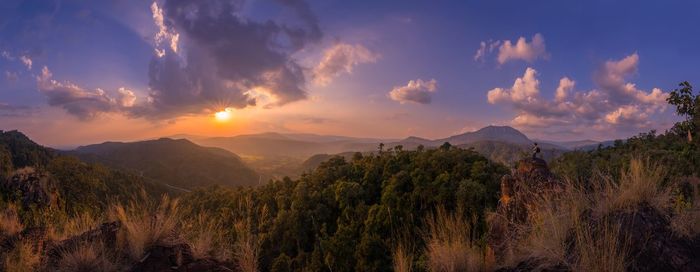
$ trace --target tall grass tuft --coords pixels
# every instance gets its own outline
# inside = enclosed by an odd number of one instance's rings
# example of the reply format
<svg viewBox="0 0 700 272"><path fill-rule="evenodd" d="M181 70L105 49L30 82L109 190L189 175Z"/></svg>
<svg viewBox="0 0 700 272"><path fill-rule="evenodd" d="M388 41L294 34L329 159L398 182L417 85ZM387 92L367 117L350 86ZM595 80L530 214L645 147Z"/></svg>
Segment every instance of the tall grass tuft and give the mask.
<svg viewBox="0 0 700 272"><path fill-rule="evenodd" d="M661 186L666 174L663 168L659 165L651 163L650 160L632 159L628 168L622 174L618 184L611 182L607 185L606 193L610 193L612 209L634 209L640 204L644 202L663 212L670 205L671 195L671 186Z"/></svg>
<svg viewBox="0 0 700 272"><path fill-rule="evenodd" d="M85 272L94 271L102 271L106 272L113 271L118 271L117 266L110 259L109 251L105 247L103 243L99 242L88 242L80 244L74 248L66 249L60 252L60 258L56 268L59 271Z"/></svg>
<svg viewBox="0 0 700 272"><path fill-rule="evenodd" d="M79 235L87 231L95 229L99 226L102 218L95 216L92 214L87 212L83 212L73 217L68 219L65 223L59 226L54 226L49 233L51 240L62 240L67 239L74 236Z"/></svg>
<svg viewBox="0 0 700 272"><path fill-rule="evenodd" d="M41 259L40 255L31 243L25 242L19 242L13 250L7 253L4 257L2 271L11 272L26 272L39 270L39 266Z"/></svg>
<svg viewBox="0 0 700 272"><path fill-rule="evenodd" d="M23 224L20 221L16 205L11 203L0 213L0 234L9 235L14 235L22 231L24 228Z"/></svg>
<svg viewBox="0 0 700 272"><path fill-rule="evenodd" d="M225 234L226 232L219 221L207 214L200 211L192 220L186 220L182 225L180 230L190 247L195 258L207 258L212 257L220 260L224 260L231 255L231 250L226 239Z"/></svg>
<svg viewBox="0 0 700 272"><path fill-rule="evenodd" d="M133 260L138 260L142 258L146 248L150 246L165 242L166 238L172 237L180 219L178 215L178 203L177 199L170 199L167 195L163 195L159 201L139 200L132 200L125 206L118 204L111 206L109 218L121 221L122 225L121 233L119 235L119 243Z"/></svg>
<svg viewBox="0 0 700 272"><path fill-rule="evenodd" d="M520 259L533 259L544 260L543 265L565 265L577 271L624 271L629 257L629 237L626 230L610 216L614 211L633 212L645 203L663 212L670 206L671 194L670 186L662 186L665 176L663 168L647 161L633 158L617 182L599 174L594 180L589 180L587 184L578 184L568 181L564 183L562 191L556 194L538 194L534 193L530 196L533 201L527 206L528 220L516 226L525 237L516 241Z"/></svg>
<svg viewBox="0 0 700 272"><path fill-rule="evenodd" d="M619 223L614 223L606 218L596 226L586 222L576 222L574 226L576 245L576 259L573 266L575 271L598 271L621 272L626 271L626 263L629 256L629 237L623 234Z"/></svg>
<svg viewBox="0 0 700 272"><path fill-rule="evenodd" d="M243 213L241 214L247 214L244 218L238 219L234 225L234 229L236 236L236 240L233 246L233 253L234 259L238 264L242 272L257 272L259 267L258 262L259 247L260 247L258 238L253 231L253 219L251 211L254 209L252 200L250 197L243 199L239 207ZM267 216L264 207L261 218Z"/></svg>
<svg viewBox="0 0 700 272"><path fill-rule="evenodd" d="M471 223L465 216L459 213L449 213L442 207L438 207L435 212L427 217L427 222L428 232L425 237L426 245L426 255L428 259L428 269L431 271L452 272L457 271L477 271L482 270L484 264L483 261L482 251L471 237Z"/></svg>
<svg viewBox="0 0 700 272"><path fill-rule="evenodd" d="M393 252L393 270L397 272L413 272L413 256L414 258L413 252L408 242L404 241L400 241L396 246Z"/></svg>

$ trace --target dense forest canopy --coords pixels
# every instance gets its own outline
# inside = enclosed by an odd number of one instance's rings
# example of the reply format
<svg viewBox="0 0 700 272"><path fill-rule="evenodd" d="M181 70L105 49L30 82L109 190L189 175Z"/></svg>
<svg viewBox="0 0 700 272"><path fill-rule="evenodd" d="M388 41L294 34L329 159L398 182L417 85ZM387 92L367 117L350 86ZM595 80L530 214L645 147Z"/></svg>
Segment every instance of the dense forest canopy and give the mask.
<svg viewBox="0 0 700 272"><path fill-rule="evenodd" d="M391 253L399 238L406 237L421 237L424 233L424 218L439 206L473 215L475 225L474 236L481 236L485 230L484 212L496 206L499 178L508 171L504 166L489 161L474 151L456 148L449 145L438 149L410 151L395 149L369 155L356 154L349 162L342 157L335 157L323 163L313 171L294 181L289 179L278 180L256 189L234 189L212 188L192 193L183 198L183 202L197 211L203 210L212 211L226 223L231 224L237 217L248 216L235 211L251 212L239 207L244 199L250 198L259 213L255 215L257 232L261 240L261 257L262 271L324 271L385 271L391 269Z"/></svg>

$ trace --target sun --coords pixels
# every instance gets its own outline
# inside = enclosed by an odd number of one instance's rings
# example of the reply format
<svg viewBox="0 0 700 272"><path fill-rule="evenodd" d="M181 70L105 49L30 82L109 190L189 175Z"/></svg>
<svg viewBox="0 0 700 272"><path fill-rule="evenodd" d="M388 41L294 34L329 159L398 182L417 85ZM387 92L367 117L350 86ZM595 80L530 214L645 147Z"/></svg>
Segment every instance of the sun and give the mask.
<svg viewBox="0 0 700 272"><path fill-rule="evenodd" d="M223 110L215 113L214 116L217 121L222 122L228 121L231 117L231 112L226 109Z"/></svg>

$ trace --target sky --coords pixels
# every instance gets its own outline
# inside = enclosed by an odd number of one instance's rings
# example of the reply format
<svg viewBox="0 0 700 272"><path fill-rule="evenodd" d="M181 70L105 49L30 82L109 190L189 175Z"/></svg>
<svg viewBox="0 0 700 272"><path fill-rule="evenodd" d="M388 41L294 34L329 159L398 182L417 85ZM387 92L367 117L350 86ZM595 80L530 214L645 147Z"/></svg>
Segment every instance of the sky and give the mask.
<svg viewBox="0 0 700 272"><path fill-rule="evenodd" d="M679 119L664 100L680 81L699 82L700 1L408 1L264 0L254 1L206 0L110 1L5 0L0 3L0 130L19 129L41 144L57 147L73 146L112 140L130 141L179 134L222 136L267 132L328 134L364 137L402 138L410 136L441 138L493 125L511 125L532 138L555 140L605 139L624 138L654 129L663 132Z"/></svg>

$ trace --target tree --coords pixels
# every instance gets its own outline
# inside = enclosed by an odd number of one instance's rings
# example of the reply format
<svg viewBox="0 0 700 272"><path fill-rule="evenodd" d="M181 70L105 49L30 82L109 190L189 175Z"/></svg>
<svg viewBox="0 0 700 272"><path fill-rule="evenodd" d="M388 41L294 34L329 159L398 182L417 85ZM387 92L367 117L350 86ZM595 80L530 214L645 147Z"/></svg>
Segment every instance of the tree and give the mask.
<svg viewBox="0 0 700 272"><path fill-rule="evenodd" d="M688 133L688 142L692 141L692 135L698 125L700 125L700 115L698 112L700 108L698 104L700 101L700 96L694 95L692 85L686 81L679 84L680 88L672 91L667 99L667 102L672 105L676 106L676 113L681 116L685 116L685 121L678 124L677 125Z"/></svg>

